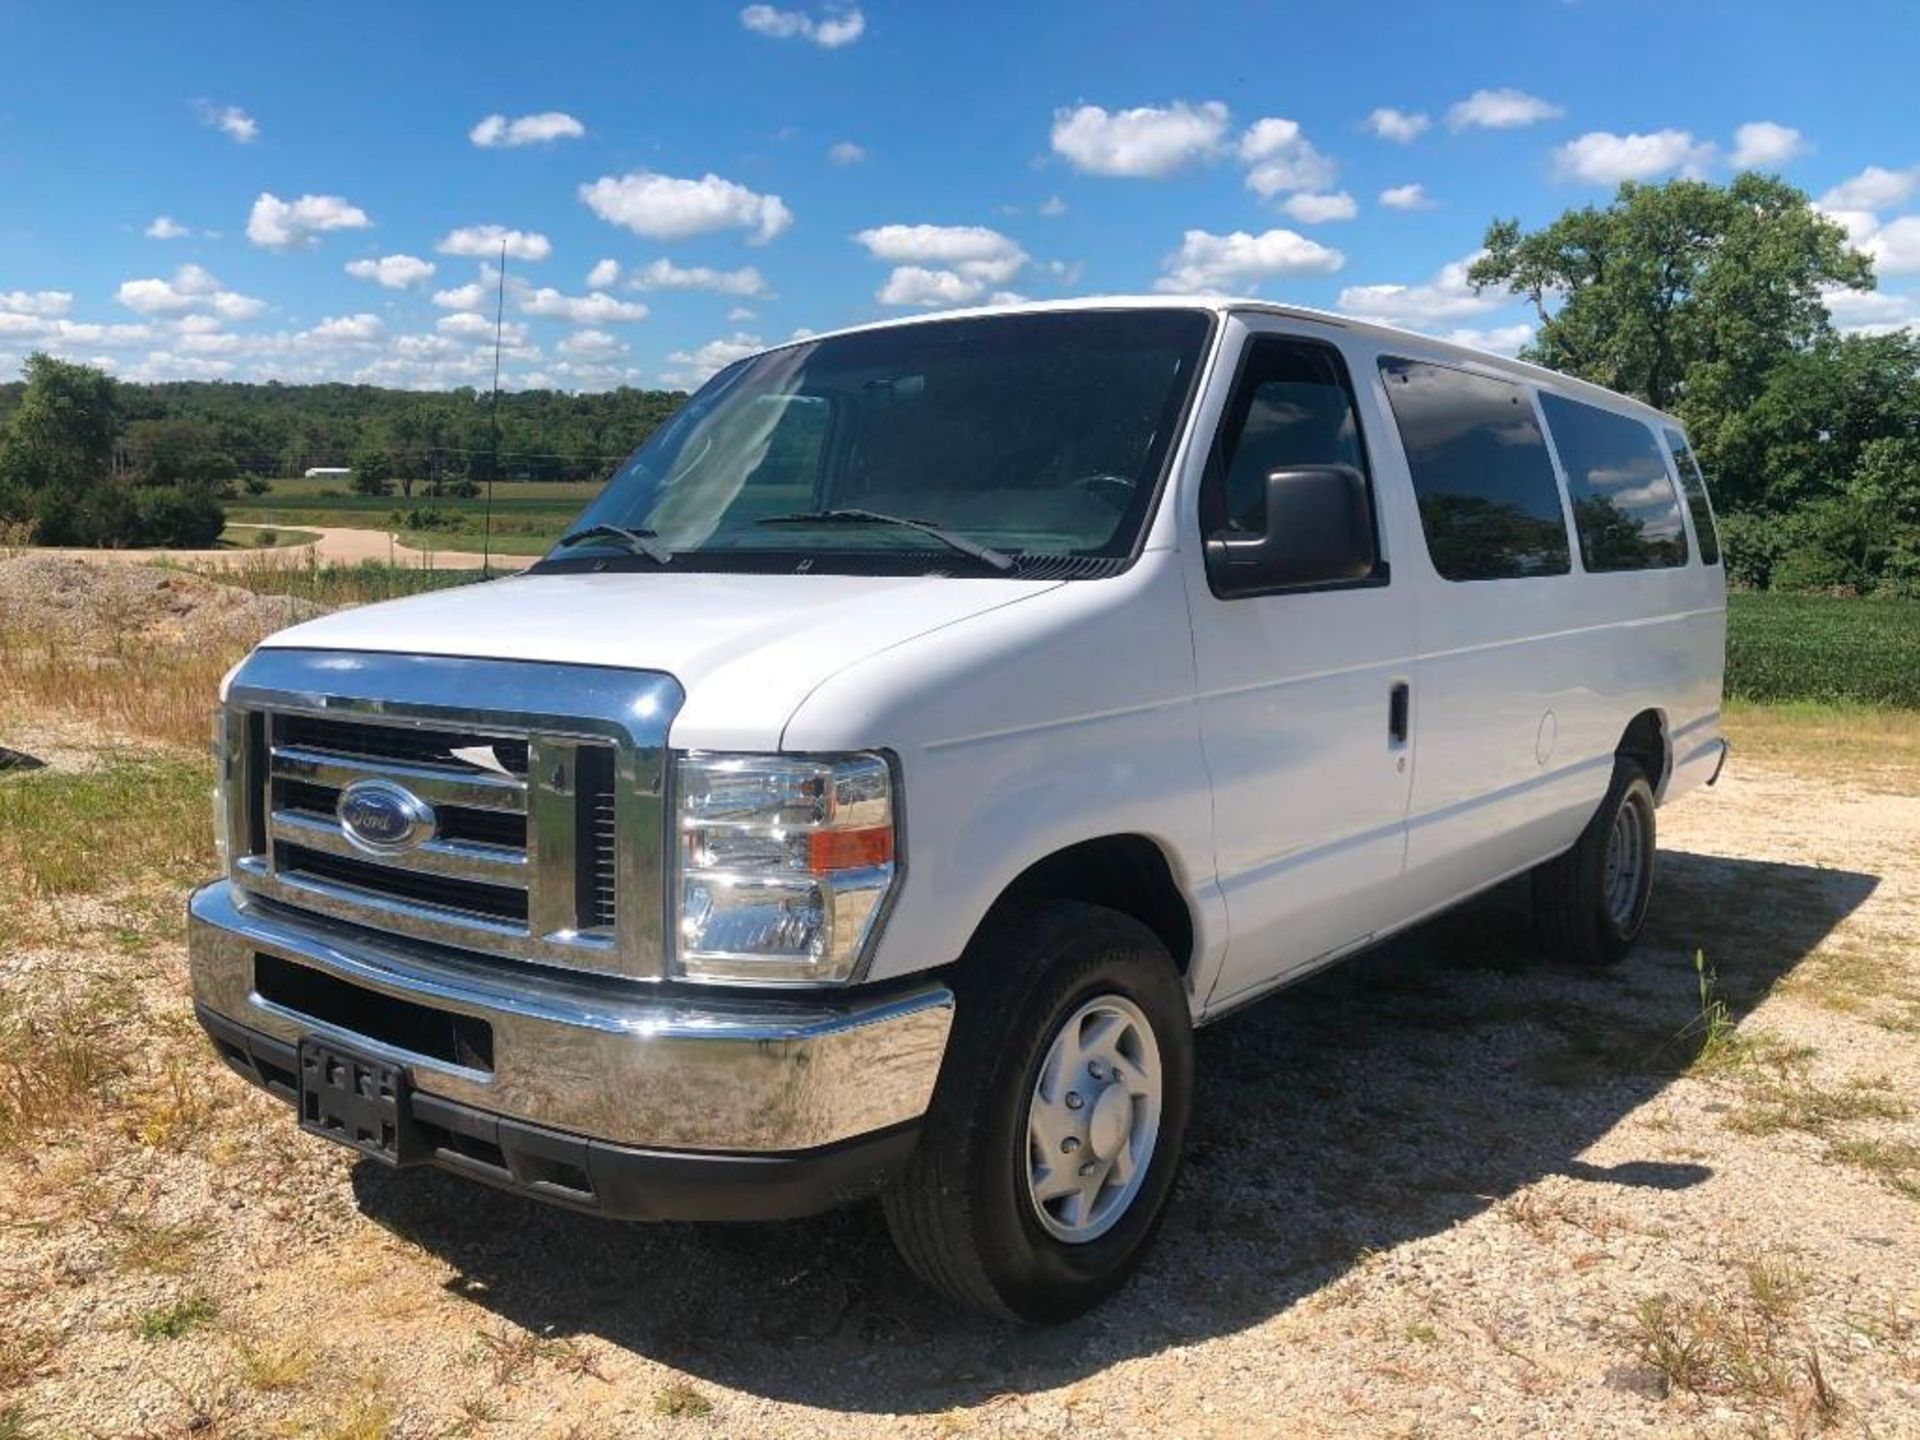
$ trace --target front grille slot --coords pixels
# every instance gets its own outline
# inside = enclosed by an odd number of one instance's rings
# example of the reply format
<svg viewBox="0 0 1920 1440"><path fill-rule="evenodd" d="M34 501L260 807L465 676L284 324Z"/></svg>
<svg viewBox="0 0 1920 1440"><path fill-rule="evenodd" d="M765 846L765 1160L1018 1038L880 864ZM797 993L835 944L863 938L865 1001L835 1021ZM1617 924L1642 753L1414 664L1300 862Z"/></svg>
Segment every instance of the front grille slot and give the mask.
<svg viewBox="0 0 1920 1440"><path fill-rule="evenodd" d="M617 817L613 755L607 748L582 749L577 764L578 783L577 820L580 830L577 860L579 910L583 927L611 930L616 923Z"/></svg>
<svg viewBox="0 0 1920 1440"><path fill-rule="evenodd" d="M342 857L278 840L274 846L274 867L277 873L309 876L377 896L393 897L440 909L524 926L528 915L528 892L400 868L396 865Z"/></svg>
<svg viewBox="0 0 1920 1440"><path fill-rule="evenodd" d="M524 778L528 769L528 742L523 738L508 738L438 729L364 724L319 716L283 714L276 717L276 743L346 757L400 761L404 763L486 771L493 768L482 758L490 750L499 772Z"/></svg>
<svg viewBox="0 0 1920 1440"><path fill-rule="evenodd" d="M468 1068L490 1072L493 1067L493 1032L489 1022L379 993L270 954L256 953L254 963L254 991L264 1000L305 1017L399 1049Z"/></svg>

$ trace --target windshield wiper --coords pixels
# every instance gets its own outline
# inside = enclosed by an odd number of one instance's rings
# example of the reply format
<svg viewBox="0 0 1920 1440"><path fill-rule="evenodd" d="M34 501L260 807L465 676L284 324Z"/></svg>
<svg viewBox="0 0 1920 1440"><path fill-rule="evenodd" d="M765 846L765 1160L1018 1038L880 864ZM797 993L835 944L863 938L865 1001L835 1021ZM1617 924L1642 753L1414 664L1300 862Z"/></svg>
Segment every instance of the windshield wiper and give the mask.
<svg viewBox="0 0 1920 1440"><path fill-rule="evenodd" d="M556 543L556 548L564 548L593 539L611 539L621 542L630 552L643 555L661 565L671 563L675 553L660 540L653 530L629 528L608 523L601 523L583 527L562 536Z"/></svg>
<svg viewBox="0 0 1920 1440"><path fill-rule="evenodd" d="M1013 569L1016 563L1014 557L923 519L897 516L860 508L835 508L770 516L755 521L760 525L795 525L825 523L885 524L919 532L942 543L954 551L967 555L1002 573Z"/></svg>

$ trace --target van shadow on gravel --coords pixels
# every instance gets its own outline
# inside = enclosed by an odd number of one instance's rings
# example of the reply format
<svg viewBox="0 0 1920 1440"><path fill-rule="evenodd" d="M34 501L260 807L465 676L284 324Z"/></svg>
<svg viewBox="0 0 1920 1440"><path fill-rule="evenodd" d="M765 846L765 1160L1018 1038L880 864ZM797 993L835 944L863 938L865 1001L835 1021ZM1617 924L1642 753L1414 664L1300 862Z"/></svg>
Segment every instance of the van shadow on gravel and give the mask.
<svg viewBox="0 0 1920 1440"><path fill-rule="evenodd" d="M1185 1171L1159 1242L1130 1288L1085 1321L1049 1331L1024 1331L958 1316L921 1288L891 1250L877 1204L808 1221L750 1226L631 1226L576 1216L423 1170L397 1174L363 1163L352 1174L366 1216L457 1267L456 1291L511 1322L554 1336L592 1336L709 1381L768 1398L860 1413L923 1413L1068 1383L1128 1358L1237 1331L1276 1315L1340 1278L1364 1255L1442 1231L1549 1173L1613 1185L1678 1190L1708 1178L1708 1168L1639 1158L1603 1169L1575 1157L1684 1070L1696 1048L1682 1033L1700 1011L1693 952L1704 949L1732 1018L1740 1018L1875 889L1875 876L1665 850L1648 936L1630 962L1606 974L1575 973L1538 962L1521 886L1510 886L1201 1032L1199 1088Z"/></svg>

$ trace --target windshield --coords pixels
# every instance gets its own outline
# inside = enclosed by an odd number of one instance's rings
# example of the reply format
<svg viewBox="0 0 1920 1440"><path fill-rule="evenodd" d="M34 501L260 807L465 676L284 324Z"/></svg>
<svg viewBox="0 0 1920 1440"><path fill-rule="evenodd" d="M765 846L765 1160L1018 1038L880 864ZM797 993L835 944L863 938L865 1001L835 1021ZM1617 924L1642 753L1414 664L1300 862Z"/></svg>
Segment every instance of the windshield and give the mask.
<svg viewBox="0 0 1920 1440"><path fill-rule="evenodd" d="M1168 309L1015 314L897 326L805 343L738 362L704 386L618 471L541 568L771 569L837 573L1032 573L1043 560L1050 575L1107 574L1134 553L1197 374L1211 323L1206 312ZM665 562L641 549L638 535L671 555Z"/></svg>

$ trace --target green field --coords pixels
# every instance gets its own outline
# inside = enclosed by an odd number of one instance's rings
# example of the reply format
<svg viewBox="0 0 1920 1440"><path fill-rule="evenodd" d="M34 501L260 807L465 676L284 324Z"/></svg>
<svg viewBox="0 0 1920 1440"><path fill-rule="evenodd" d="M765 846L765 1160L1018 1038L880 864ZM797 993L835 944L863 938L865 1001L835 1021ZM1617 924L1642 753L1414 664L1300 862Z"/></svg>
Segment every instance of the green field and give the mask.
<svg viewBox="0 0 1920 1440"><path fill-rule="evenodd" d="M351 494L338 479L289 478L274 481L266 495L242 497L227 508L229 523L291 527L340 526L396 533L401 542L415 548L441 550L480 550L485 534L486 498L431 497L417 491L413 498ZM502 554L543 554L602 487L594 483L502 481L495 484L492 508L492 548ZM440 523L423 526L413 522L430 512Z"/></svg>
<svg viewBox="0 0 1920 1440"><path fill-rule="evenodd" d="M1920 601L1853 599L1771 593L1741 593L1729 595L1727 692L1730 697L1760 702L1807 701L1920 709Z"/></svg>

